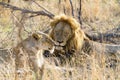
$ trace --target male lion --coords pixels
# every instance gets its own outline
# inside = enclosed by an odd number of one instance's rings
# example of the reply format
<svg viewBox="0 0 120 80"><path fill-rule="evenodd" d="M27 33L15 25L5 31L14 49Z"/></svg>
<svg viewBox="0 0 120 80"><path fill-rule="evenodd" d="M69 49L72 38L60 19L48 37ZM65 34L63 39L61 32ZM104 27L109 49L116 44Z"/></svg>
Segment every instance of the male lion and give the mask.
<svg viewBox="0 0 120 80"><path fill-rule="evenodd" d="M16 76L16 80L17 80L19 75L17 75L19 74L23 74L24 72L27 73L23 70L26 70L28 67L29 65L31 69L35 72L36 80L41 80L42 78L43 71L44 65L43 50L49 50L52 54L54 50L54 42L47 34L40 32L36 32L38 33L33 33L31 37L30 35L27 39L24 40L16 46L13 50L14 53L16 57L15 56L16 67L17 73L18 73ZM25 73L23 77L25 77L24 79L24 80L28 80L26 79Z"/></svg>
<svg viewBox="0 0 120 80"><path fill-rule="evenodd" d="M85 35L83 31L81 30L80 25L74 18L64 15L57 15L59 16L55 16L51 23L52 31L51 29L50 35L52 39L56 42L55 54L58 54L60 52L65 53L66 56L68 56L74 52L78 53L77 52L81 53L79 52L81 51L84 41L84 40L88 40L88 39Z"/></svg>

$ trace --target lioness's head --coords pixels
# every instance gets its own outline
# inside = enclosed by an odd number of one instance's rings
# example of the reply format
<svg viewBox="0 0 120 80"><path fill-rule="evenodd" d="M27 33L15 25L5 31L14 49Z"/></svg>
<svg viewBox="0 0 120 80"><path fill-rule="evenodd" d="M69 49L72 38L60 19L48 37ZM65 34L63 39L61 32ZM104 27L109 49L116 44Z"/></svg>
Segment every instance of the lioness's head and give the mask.
<svg viewBox="0 0 120 80"><path fill-rule="evenodd" d="M33 33L32 36L35 41L36 42L34 46L37 48L35 49L37 49L40 50L38 49L49 50L51 54L52 52L53 54L54 49L54 45L55 45L53 40L46 34L42 32L35 32L37 33Z"/></svg>
<svg viewBox="0 0 120 80"><path fill-rule="evenodd" d="M75 32L79 29L79 24L77 23L76 22L73 18L65 16L66 15L61 15L63 16L59 16L55 17L51 23L52 30L50 36L51 34L52 39L56 42L56 46L60 47L59 48L64 46L68 43L71 38L75 36Z"/></svg>

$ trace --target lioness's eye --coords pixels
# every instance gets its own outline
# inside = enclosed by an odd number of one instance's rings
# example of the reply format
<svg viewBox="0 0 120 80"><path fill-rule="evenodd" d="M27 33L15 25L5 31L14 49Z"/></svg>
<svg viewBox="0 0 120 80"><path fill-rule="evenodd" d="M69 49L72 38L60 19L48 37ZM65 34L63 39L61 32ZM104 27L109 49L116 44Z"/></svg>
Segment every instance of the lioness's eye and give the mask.
<svg viewBox="0 0 120 80"><path fill-rule="evenodd" d="M50 46L48 49L51 50Z"/></svg>

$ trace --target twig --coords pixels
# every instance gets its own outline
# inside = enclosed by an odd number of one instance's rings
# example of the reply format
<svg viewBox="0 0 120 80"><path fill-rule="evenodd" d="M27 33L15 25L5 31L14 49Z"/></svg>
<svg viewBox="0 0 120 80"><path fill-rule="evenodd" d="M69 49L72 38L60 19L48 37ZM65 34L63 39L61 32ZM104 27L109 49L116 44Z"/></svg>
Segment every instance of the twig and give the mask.
<svg viewBox="0 0 120 80"><path fill-rule="evenodd" d="M49 16L47 17L52 18L54 17L54 14L50 14L44 11L34 11L20 8L6 3L2 2L0 2L0 5L4 6L5 8L9 8L9 9L21 11L23 13L29 13L39 15Z"/></svg>
<svg viewBox="0 0 120 80"><path fill-rule="evenodd" d="M50 12L45 8L36 2L37 1L32 0L36 5L37 3L37 5L48 13L52 15L54 15Z"/></svg>
<svg viewBox="0 0 120 80"><path fill-rule="evenodd" d="M82 29L82 24L81 15L82 15L81 11L82 5L81 0L79 0L80 8L79 6L78 13L78 18L80 25L81 23L81 27Z"/></svg>
<svg viewBox="0 0 120 80"><path fill-rule="evenodd" d="M72 0L69 0L71 6L72 14L73 18L74 16L74 11L73 7Z"/></svg>
<svg viewBox="0 0 120 80"><path fill-rule="evenodd" d="M75 68L67 68L63 67L53 66L48 65L44 67L47 69L53 69L63 71L72 71L77 69Z"/></svg>

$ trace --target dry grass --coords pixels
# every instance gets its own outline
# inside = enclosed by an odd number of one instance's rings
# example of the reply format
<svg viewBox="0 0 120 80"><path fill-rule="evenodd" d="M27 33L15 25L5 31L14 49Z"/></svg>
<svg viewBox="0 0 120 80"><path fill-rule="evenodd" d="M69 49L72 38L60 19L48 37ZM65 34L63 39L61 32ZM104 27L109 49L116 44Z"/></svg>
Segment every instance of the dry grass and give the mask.
<svg viewBox="0 0 120 80"><path fill-rule="evenodd" d="M45 67L44 71L43 80L118 80L120 79L120 75L118 74L120 74L119 69L120 71L120 65L117 60L117 62L112 62L114 58L112 57L111 57L111 61L109 56L108 56L104 54L99 54L95 53L90 56L88 55L80 55L76 57L72 57L74 58L71 61L71 65L68 61L66 65L62 66L55 66L55 60L59 60L58 59L52 58L46 58ZM12 63L7 64L5 63L1 64L0 69L0 80L14 80L15 72L15 68L14 61L13 59ZM34 73L31 74L26 77L26 80L33 80L35 79L34 74ZM21 76L20 79L17 80L23 80ZM106 62L104 61L110 61L111 62ZM109 60L108 60L106 59L109 59ZM113 64L115 65L112 65ZM111 66L113 67L110 67Z"/></svg>
<svg viewBox="0 0 120 80"><path fill-rule="evenodd" d="M62 66L61 65L57 66L55 66L55 62L57 61L59 65L59 59L58 61L58 58L57 60L53 58L46 58L45 68L44 73L43 79L46 80L120 80L120 56L110 56L106 54L99 54L94 51L90 54L92 55L88 55L82 54L84 55L78 55L77 57L73 57L71 61L66 61L67 63L66 65ZM118 4L117 0L108 0L110 1L102 0L83 0L82 5L82 14L83 26L88 28L92 28L94 31L99 32L106 32L106 31L116 27L120 26L120 18L119 12L120 14L120 10L119 8L120 4ZM20 22L19 21L19 18L21 18L21 14L19 11L12 13L6 9L3 10L0 5L0 8L0 18L0 47L6 48L10 48L16 45L17 44L17 40L16 35L17 31L16 21ZM23 39L31 33L35 31L36 30L40 30L44 31L51 27L49 27L49 25L50 19L46 17L42 16L36 16L38 17L30 18L26 18L24 25L25 30L22 31L22 37ZM4 61L1 63L0 64L0 80L14 80L15 76L15 66L14 57L11 62L12 63L8 63ZM41 5L45 7L53 13L56 14L62 13L63 10L57 9L60 7L56 6L59 4L56 1L56 0L53 1L47 0L43 1L38 1L36 2L40 2ZM25 2L21 0L18 0L19 2L18 4L17 0L16 0L12 0L11 4L13 4L23 8L25 8L33 10L41 10L35 3L29 2ZM75 8L74 8L76 11L79 6L78 5L78 0L75 0L73 1ZM29 79L26 80L30 80L30 78L31 76L31 80L35 80L34 73L31 74L26 77L29 78ZM2 55L1 57L0 55L0 61L1 59ZM26 17L28 16L27 14Z"/></svg>

